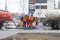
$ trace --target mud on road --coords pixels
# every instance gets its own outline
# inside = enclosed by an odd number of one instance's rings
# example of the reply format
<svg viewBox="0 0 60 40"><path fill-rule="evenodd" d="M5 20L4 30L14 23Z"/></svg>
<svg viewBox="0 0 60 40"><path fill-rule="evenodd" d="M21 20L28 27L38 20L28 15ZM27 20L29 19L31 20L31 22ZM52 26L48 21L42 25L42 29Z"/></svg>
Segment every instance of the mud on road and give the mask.
<svg viewBox="0 0 60 40"><path fill-rule="evenodd" d="M54 34L49 33L45 34L46 33L36 33L38 34L30 33L32 34L27 33L23 34L25 33L19 33L14 35L13 35L9 37L2 39L0 40L60 40L60 34L56 33L57 34L53 33Z"/></svg>

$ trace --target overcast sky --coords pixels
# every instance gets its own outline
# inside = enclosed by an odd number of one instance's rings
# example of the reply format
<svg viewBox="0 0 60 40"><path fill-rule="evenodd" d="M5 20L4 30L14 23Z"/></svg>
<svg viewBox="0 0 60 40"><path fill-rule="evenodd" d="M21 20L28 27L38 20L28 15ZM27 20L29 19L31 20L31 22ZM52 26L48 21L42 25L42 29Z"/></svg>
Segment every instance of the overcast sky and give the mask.
<svg viewBox="0 0 60 40"><path fill-rule="evenodd" d="M24 12L22 11L23 9L23 0L7 0L7 11L8 10L11 12ZM6 10L5 9L5 2L6 0L0 0L0 9ZM25 6L24 5L24 7L25 7Z"/></svg>

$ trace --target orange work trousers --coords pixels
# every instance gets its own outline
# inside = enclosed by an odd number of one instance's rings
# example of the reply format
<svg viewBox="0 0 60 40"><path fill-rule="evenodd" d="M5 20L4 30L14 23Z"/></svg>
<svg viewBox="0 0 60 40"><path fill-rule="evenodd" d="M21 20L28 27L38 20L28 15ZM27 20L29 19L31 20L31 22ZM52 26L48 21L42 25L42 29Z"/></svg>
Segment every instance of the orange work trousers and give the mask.
<svg viewBox="0 0 60 40"><path fill-rule="evenodd" d="M33 22L27 22L27 26L30 27L28 26L33 26Z"/></svg>

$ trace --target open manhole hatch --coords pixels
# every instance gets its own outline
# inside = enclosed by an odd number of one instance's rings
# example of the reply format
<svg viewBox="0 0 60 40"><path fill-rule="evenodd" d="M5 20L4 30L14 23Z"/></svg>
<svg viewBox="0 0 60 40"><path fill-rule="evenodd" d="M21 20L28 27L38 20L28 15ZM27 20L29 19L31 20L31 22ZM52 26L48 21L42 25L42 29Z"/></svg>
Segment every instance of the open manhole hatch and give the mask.
<svg viewBox="0 0 60 40"><path fill-rule="evenodd" d="M52 33L47 34L43 33L29 33L31 34L27 33L18 33L16 34L6 38L0 40L60 40L60 34L55 33L57 34L50 34Z"/></svg>

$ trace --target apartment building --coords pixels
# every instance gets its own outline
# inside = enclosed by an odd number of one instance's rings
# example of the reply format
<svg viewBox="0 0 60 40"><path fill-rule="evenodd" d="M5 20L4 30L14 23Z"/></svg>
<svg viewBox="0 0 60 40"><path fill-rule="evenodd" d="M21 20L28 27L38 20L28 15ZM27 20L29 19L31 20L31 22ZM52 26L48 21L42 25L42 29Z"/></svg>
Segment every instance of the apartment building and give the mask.
<svg viewBox="0 0 60 40"><path fill-rule="evenodd" d="M45 14L51 11L55 10L60 11L59 8L60 10L60 1L58 0L29 0L29 13L30 13L37 17L45 17Z"/></svg>

